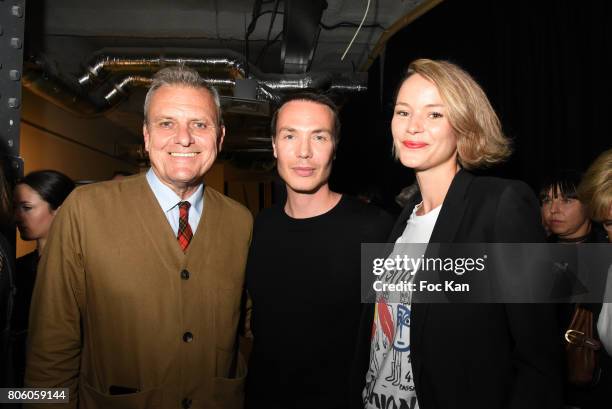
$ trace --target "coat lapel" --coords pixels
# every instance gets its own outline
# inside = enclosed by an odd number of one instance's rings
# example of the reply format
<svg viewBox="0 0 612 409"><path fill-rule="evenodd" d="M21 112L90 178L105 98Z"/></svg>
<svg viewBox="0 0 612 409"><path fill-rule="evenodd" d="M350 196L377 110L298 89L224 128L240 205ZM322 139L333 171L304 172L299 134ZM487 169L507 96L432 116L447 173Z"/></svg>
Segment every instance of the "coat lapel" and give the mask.
<svg viewBox="0 0 612 409"><path fill-rule="evenodd" d="M447 194L444 200L443 205L435 225L430 239L430 243L449 243L454 241L458 229L461 223L467 204L466 196L467 190L474 177L474 176L464 170L460 170L454 177ZM415 379L419 379L421 362L419 358L419 352L423 337L424 331L424 327L430 308L430 303L416 303L411 306L411 349L413 353L412 359L413 361ZM426 257L435 257L429 248L426 253ZM407 207L402 214L403 217L408 209ZM408 218L411 213L413 209L409 209ZM419 202L415 202L413 206L417 204ZM420 201L420 193L418 196Z"/></svg>
<svg viewBox="0 0 612 409"><path fill-rule="evenodd" d="M205 263L209 262L210 258L210 253L206 250L212 247L211 242L219 241L215 235L222 230L220 224L223 216L221 206L218 199L214 193L210 188L205 186L203 194L204 196L204 204L202 213L195 233L191 243L186 252L189 258L191 248L194 248L199 252L196 256L200 258ZM201 253L203 248L205 254Z"/></svg>
<svg viewBox="0 0 612 409"><path fill-rule="evenodd" d="M430 243L447 243L454 242L457 231L461 223L467 204L466 196L469 186L474 179L473 175L461 169L455 176L450 186L430 239Z"/></svg>
<svg viewBox="0 0 612 409"><path fill-rule="evenodd" d="M169 223L164 212L149 185L144 174L139 177L136 187L135 194L131 195L131 200L135 201L135 207L139 210L137 214L140 220L141 226L151 240L153 245L157 247L155 254L162 254L166 257L171 257L175 260L180 260L184 256L176 239L176 235Z"/></svg>
<svg viewBox="0 0 612 409"><path fill-rule="evenodd" d="M420 192L417 191L410 199L404 208L396 222L389 236L388 243L394 243L401 236L405 229L407 221L411 215L415 206L422 201Z"/></svg>

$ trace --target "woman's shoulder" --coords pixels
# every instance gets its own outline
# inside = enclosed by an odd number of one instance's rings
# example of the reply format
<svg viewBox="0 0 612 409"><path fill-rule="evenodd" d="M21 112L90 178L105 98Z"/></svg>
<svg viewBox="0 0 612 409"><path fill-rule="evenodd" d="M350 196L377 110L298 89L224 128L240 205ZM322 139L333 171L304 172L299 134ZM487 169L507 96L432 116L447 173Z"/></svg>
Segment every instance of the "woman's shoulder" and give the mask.
<svg viewBox="0 0 612 409"><path fill-rule="evenodd" d="M501 191L508 188L516 188L521 189L526 188L530 190L529 186L524 182L520 180L516 179L511 179L499 177L491 176L478 176L474 175L472 185L476 187L481 189L485 189Z"/></svg>
<svg viewBox="0 0 612 409"><path fill-rule="evenodd" d="M539 205L535 192L524 181L485 176L475 176L466 193L468 201L468 207L471 217L487 220L490 236L486 239L492 242L543 242L545 238L541 225Z"/></svg>
<svg viewBox="0 0 612 409"><path fill-rule="evenodd" d="M536 199L535 193L528 184L520 180L488 176L474 176L467 193L469 196L502 198L503 197Z"/></svg>

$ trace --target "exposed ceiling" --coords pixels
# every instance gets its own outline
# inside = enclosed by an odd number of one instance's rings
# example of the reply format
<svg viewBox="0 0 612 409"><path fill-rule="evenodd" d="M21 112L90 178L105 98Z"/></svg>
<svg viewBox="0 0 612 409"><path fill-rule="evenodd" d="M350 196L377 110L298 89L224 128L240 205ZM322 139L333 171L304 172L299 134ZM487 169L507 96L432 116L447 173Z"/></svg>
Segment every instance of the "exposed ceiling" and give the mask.
<svg viewBox="0 0 612 409"><path fill-rule="evenodd" d="M368 63L393 30L421 14L442 0L371 0L365 22L343 61L341 57L365 14L368 0L274 0L268 1L246 0L107 0L103 1L65 0L40 0L27 2L26 47L24 87L81 116L103 115L136 135L141 135L143 93L151 75L163 65L179 61L192 65L219 87L224 99L226 121L228 128L225 150L229 152L260 152L269 149L268 123L270 110L282 94L300 89L320 89L349 97L366 89Z"/></svg>

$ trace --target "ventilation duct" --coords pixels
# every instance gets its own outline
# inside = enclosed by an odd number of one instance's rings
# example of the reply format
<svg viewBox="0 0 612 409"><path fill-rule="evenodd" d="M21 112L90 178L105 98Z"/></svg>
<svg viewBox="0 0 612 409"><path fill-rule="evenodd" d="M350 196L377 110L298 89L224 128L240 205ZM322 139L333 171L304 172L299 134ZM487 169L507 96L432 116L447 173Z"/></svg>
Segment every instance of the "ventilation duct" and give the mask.
<svg viewBox="0 0 612 409"><path fill-rule="evenodd" d="M97 54L89 63L84 73L74 83L69 83L57 77L46 74L42 66L29 67L24 74L23 85L34 93L79 116L89 116L102 114L115 106L124 98L128 96L134 87L147 87L151 82L151 78L155 72L164 67L177 64L184 64L197 70L207 82L219 89L222 95L234 95L237 81L244 80L246 64L240 54L230 51L217 52L214 56L212 52L198 50L199 57L192 56L196 50L184 50L180 56L178 50L165 50L162 56L152 56L153 51L146 49L125 49L125 55L119 55L117 49L106 55ZM311 72L304 74L266 74L253 67L249 67L249 82L254 81L256 85L256 99L251 102L263 101L276 104L285 93L307 90L329 91L339 93L360 93L367 90L367 73L352 73L348 74Z"/></svg>
<svg viewBox="0 0 612 409"><path fill-rule="evenodd" d="M165 67L175 65L185 65L195 69L205 77L239 79L245 78L245 63L240 54L227 50L214 52L205 50L193 49L155 49L129 48L120 50L114 49L104 50L92 58L86 65L85 72L78 78L78 84L83 87L90 87L105 80L108 76L118 73L126 73L149 76Z"/></svg>

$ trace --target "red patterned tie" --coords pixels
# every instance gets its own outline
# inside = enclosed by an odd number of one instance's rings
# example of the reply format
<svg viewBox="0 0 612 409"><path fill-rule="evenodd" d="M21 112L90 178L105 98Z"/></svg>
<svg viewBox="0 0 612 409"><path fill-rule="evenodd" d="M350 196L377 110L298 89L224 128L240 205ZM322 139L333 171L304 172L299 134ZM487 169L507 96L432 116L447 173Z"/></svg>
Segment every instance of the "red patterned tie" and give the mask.
<svg viewBox="0 0 612 409"><path fill-rule="evenodd" d="M192 230L188 222L188 217L189 213L190 203L185 201L179 203L179 209L180 213L179 218L179 227L178 232L177 239L184 253L187 249L193 236Z"/></svg>

